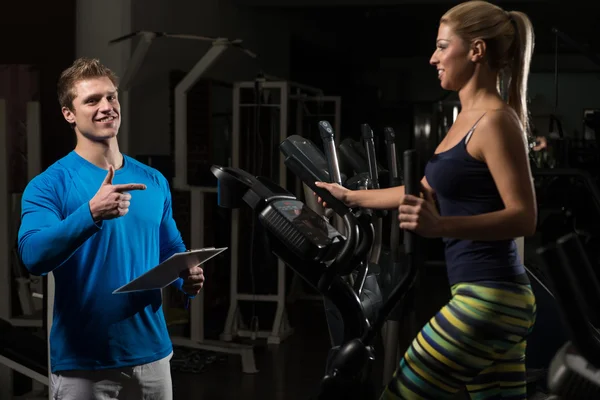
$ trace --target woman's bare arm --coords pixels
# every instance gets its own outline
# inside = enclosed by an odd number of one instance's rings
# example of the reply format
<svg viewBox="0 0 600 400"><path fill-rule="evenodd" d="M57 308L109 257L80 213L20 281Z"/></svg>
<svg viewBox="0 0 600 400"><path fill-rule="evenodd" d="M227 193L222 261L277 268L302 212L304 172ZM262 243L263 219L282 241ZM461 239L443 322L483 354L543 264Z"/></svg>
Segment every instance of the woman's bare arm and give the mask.
<svg viewBox="0 0 600 400"><path fill-rule="evenodd" d="M336 184L320 182L317 182L317 186L327 189L335 197L343 201L348 207L355 207L375 209L391 209L398 208L404 197L405 190L403 185L384 189L362 190L350 190L342 187ZM421 182L426 188L431 189L425 177L424 176Z"/></svg>

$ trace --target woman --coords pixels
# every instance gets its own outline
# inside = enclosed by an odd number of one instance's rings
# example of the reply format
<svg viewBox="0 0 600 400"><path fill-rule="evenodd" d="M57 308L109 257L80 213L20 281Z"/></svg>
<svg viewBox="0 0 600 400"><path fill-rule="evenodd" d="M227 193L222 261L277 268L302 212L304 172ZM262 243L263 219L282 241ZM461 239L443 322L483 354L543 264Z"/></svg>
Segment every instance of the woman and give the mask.
<svg viewBox="0 0 600 400"><path fill-rule="evenodd" d="M400 228L412 231L424 237L442 237L445 243L445 254L452 299L424 326L403 357L393 379L385 389L382 399L450 399L466 385L472 399L526 399L525 355L526 339L535 321L535 299L513 238L534 234L536 225L536 200L528 161L526 133L529 126L526 99L527 80L533 48L533 31L529 18L521 12L507 12L485 1L470 1L453 7L441 18L435 50L430 62L436 69L443 89L458 91L462 111L426 166L421 198L404 194L404 187L365 191L351 191L335 184L317 183L350 206L383 209L398 207ZM508 105L498 92L499 75L509 73ZM433 197L439 205L439 214Z"/></svg>

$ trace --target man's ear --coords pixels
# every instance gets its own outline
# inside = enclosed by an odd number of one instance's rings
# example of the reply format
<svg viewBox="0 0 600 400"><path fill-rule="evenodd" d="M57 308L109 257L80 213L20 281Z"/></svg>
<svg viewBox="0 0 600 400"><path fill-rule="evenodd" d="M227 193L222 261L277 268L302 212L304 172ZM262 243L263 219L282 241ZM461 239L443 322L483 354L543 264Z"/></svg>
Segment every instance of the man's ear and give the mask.
<svg viewBox="0 0 600 400"><path fill-rule="evenodd" d="M70 108L66 107L62 107L62 110L61 110L64 117L69 124L74 124L75 122L75 113Z"/></svg>
<svg viewBox="0 0 600 400"><path fill-rule="evenodd" d="M480 39L477 39L472 42L471 47L471 53L470 57L471 61L476 63L484 60L486 53L486 45L485 41Z"/></svg>

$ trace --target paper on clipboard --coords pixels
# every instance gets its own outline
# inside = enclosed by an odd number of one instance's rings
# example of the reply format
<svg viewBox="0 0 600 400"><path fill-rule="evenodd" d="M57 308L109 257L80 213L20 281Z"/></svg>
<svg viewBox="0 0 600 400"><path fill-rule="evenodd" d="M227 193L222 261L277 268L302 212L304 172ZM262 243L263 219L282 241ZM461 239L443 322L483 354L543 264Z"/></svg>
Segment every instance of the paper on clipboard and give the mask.
<svg viewBox="0 0 600 400"><path fill-rule="evenodd" d="M175 254L157 266L126 284L113 291L113 294L125 293L149 290L157 289L161 289L169 285L179 278L180 273L184 270L204 263L227 249L227 247L221 248L210 247L196 250L192 250Z"/></svg>

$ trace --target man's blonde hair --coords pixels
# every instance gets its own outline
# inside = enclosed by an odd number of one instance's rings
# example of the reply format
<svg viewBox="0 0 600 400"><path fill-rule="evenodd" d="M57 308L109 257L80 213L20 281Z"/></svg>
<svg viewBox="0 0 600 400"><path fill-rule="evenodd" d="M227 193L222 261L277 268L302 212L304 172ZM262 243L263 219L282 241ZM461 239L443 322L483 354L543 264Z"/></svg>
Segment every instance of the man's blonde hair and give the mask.
<svg viewBox="0 0 600 400"><path fill-rule="evenodd" d="M74 88L77 82L87 79L95 78L108 77L117 89L118 87L118 78L114 72L102 64L98 59L81 57L75 60L71 66L62 72L58 81L57 88L58 100L61 107L65 107L72 110L73 106L73 101L77 95Z"/></svg>

